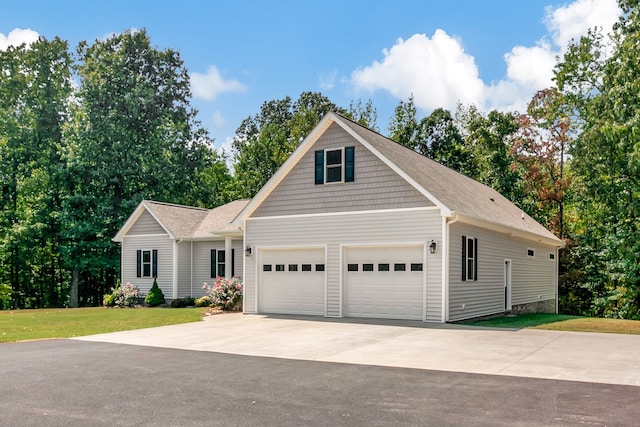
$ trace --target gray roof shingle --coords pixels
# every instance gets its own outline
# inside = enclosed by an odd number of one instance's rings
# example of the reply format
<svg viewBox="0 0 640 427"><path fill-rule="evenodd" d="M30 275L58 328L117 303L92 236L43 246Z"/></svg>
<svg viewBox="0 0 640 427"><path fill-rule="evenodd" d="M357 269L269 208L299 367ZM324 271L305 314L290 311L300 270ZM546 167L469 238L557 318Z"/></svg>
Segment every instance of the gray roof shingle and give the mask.
<svg viewBox="0 0 640 427"><path fill-rule="evenodd" d="M201 238L212 237L216 231L230 231L237 230L230 223L238 213L248 202L248 200L237 200L213 209L208 209L185 206L155 201L145 200L143 203L171 234L176 238Z"/></svg>
<svg viewBox="0 0 640 427"><path fill-rule="evenodd" d="M380 153L410 177L451 211L479 219L561 242L556 236L495 190L456 171L440 164L377 133L363 127L343 117L339 116L347 126Z"/></svg>

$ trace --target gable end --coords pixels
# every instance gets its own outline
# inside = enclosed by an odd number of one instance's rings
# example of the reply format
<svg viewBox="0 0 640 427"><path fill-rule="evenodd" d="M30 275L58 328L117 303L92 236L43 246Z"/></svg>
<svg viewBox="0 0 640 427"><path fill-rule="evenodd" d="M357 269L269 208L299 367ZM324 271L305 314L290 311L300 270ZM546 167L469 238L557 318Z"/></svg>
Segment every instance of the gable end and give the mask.
<svg viewBox="0 0 640 427"><path fill-rule="evenodd" d="M257 208L251 216L258 217L356 211L424 207L435 205L426 198L340 126L333 122L292 169L272 191L268 198ZM326 166L323 161L325 152L342 150L343 177L337 182L328 182L326 178Z"/></svg>

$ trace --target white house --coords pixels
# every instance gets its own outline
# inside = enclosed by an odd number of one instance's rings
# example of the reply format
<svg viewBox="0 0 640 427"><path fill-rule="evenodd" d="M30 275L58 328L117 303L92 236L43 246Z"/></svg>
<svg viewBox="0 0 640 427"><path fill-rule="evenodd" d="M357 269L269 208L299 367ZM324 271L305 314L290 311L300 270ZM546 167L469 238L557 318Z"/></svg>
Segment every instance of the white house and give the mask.
<svg viewBox="0 0 640 427"><path fill-rule="evenodd" d="M233 223L244 235L244 312L420 320L432 322L447 322L516 310L556 312L557 308L557 276L559 239L496 191L334 113L329 112L253 199L241 209ZM145 236L143 245L128 230L123 252L125 276L135 271L135 248L152 247ZM182 246L174 238L168 238L168 257L173 246L173 294L180 294L177 248Z"/></svg>
<svg viewBox="0 0 640 427"><path fill-rule="evenodd" d="M138 206L112 240L121 243L121 283L130 282L138 286L143 294L147 294L153 283L155 277L167 300L188 297L198 297L206 294L201 285L205 282L210 284L218 277L241 277L243 266L243 249L242 232L229 223L249 201L245 200L235 201L213 209L204 209L144 200Z"/></svg>

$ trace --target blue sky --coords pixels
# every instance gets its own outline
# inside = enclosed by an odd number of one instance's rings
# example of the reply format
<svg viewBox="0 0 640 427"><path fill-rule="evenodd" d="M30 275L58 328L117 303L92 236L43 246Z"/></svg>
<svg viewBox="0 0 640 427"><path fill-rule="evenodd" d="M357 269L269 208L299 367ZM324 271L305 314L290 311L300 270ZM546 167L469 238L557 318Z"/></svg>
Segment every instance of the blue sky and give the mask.
<svg viewBox="0 0 640 427"><path fill-rule="evenodd" d="M378 127L383 135L397 103L413 94L421 116L438 107L454 110L457 102L472 103L483 109L522 110L535 91L550 85L555 57L561 56L569 40L586 33L587 28L597 25L609 29L619 14L615 0L582 0L566 1L460 0L333 1L179 1L114 0L106 1L57 1L1 0L0 25L0 47L32 40L40 35L50 38L57 36L69 41L72 49L82 40L92 41L129 29L146 28L154 44L160 48L172 48L179 51L192 77L193 106L200 111L199 118L215 140L215 146L226 147L243 119L258 112L263 102L288 96L295 100L304 91L320 92L345 109L354 101L371 99L378 112Z"/></svg>

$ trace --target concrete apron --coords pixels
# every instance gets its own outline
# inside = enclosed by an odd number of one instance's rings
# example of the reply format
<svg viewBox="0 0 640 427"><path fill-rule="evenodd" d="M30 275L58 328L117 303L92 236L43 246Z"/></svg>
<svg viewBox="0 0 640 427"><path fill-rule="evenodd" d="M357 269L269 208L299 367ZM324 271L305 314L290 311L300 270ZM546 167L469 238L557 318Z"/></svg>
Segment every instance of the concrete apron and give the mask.
<svg viewBox="0 0 640 427"><path fill-rule="evenodd" d="M309 317L248 315L234 313L210 316L201 322L80 337L77 340L215 352L254 356L460 372L628 385L640 386L640 336L613 334L549 331L530 329L515 330L476 328L455 325L427 324L422 322L355 319L330 319Z"/></svg>

